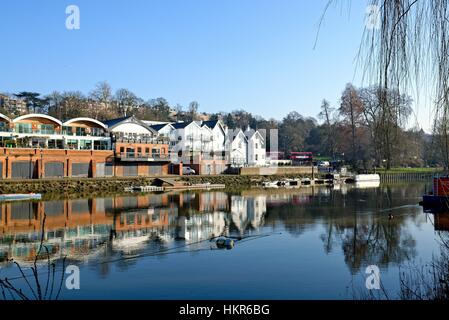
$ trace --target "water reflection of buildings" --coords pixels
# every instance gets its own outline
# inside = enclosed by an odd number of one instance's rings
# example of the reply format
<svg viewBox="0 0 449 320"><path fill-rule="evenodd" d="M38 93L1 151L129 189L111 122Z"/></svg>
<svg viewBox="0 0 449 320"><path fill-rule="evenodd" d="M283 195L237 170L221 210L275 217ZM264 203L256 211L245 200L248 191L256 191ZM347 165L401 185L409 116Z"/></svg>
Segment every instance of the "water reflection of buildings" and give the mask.
<svg viewBox="0 0 449 320"><path fill-rule="evenodd" d="M435 213L434 216L434 227L436 231L449 231L449 213L445 213Z"/></svg>
<svg viewBox="0 0 449 320"><path fill-rule="evenodd" d="M65 256L71 259L84 260L97 253L99 249L116 240L131 238L157 230L163 230L169 226L169 216L176 216L176 207L171 204L168 196L152 195L133 197L119 197L54 201L4 203L0 204L0 261L13 258L18 261L32 261L35 257L40 245L45 214L45 224L43 237L45 245L48 249L53 259Z"/></svg>
<svg viewBox="0 0 449 320"><path fill-rule="evenodd" d="M231 196L231 217L233 223L240 233L244 233L245 230L250 226L255 229L258 229L263 223L267 205L267 195L258 195L253 197L235 196Z"/></svg>
<svg viewBox="0 0 449 320"><path fill-rule="evenodd" d="M263 222L266 209L266 196L253 196L249 197L231 196L223 192L201 192L197 193L181 193L151 194L135 196L121 196L91 199L62 200L35 202L0 203L0 262L13 258L18 262L29 263L33 261L38 251L41 240L41 231L44 225L44 244L48 249L53 260L65 257L75 260L86 261L101 253L110 252L132 253L145 249L151 240L157 240L167 244L178 239L183 239L188 242L200 241L231 232L235 229L241 234L248 228L259 228Z"/></svg>

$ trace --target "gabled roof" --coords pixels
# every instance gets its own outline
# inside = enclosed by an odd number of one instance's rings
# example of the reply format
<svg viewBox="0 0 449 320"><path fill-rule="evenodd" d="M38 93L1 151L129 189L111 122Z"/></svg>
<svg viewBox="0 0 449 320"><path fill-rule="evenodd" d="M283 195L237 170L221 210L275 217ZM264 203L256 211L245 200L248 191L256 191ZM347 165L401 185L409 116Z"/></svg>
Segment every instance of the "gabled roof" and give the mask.
<svg viewBox="0 0 449 320"><path fill-rule="evenodd" d="M229 131L228 130L228 134L227 139L228 139L232 142L234 142L237 138L238 136L242 136L245 141L249 140L248 139L241 129L239 129L236 131L238 129ZM235 134L230 134L232 133L236 133L234 132L238 132Z"/></svg>
<svg viewBox="0 0 449 320"><path fill-rule="evenodd" d="M113 129L119 125L127 123L134 123L139 125L147 129L153 133L153 134L157 134L157 131L156 131L142 121L133 116L129 116L125 117L108 120L103 122L109 129Z"/></svg>
<svg viewBox="0 0 449 320"><path fill-rule="evenodd" d="M210 128L211 129L213 129L218 125L225 135L226 132L220 120L209 120L207 121L202 121L201 127L202 126L206 126Z"/></svg>
<svg viewBox="0 0 449 320"><path fill-rule="evenodd" d="M264 140L264 138L263 137L258 130L254 130L250 129L252 130L246 130L244 133L248 140L251 140L254 136L258 135L263 142Z"/></svg>
<svg viewBox="0 0 449 320"><path fill-rule="evenodd" d="M178 122L170 124L172 125L174 129L183 129L192 124L194 124L199 127L201 126L197 123L198 122L192 121L190 122Z"/></svg>
<svg viewBox="0 0 449 320"><path fill-rule="evenodd" d="M210 128L212 129L220 122L217 120L210 120L206 121L202 121L202 126L206 125Z"/></svg>
<svg viewBox="0 0 449 320"><path fill-rule="evenodd" d="M166 123L164 124L160 124L150 125L150 129L151 128L156 131L159 131L167 126L169 126L173 128L173 127L170 123Z"/></svg>
<svg viewBox="0 0 449 320"><path fill-rule="evenodd" d="M115 126L115 125L125 121L127 119L129 119L133 116L128 116L124 117L108 120L102 122L109 127L111 127Z"/></svg>

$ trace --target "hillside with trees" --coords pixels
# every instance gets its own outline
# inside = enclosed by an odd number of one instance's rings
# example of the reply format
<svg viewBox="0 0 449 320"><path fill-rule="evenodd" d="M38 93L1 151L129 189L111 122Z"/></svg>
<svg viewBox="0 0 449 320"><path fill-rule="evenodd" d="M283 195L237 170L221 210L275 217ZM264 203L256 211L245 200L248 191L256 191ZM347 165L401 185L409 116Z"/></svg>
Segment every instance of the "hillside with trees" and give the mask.
<svg viewBox="0 0 449 320"><path fill-rule="evenodd" d="M147 100L142 99L128 89L122 88L113 91L108 82L100 82L87 95L79 91L54 92L44 95L34 92L20 92L9 95L26 102L26 109L21 113L44 113L63 120L76 117L88 117L104 120L134 115L141 120L168 121L221 120L228 127L234 129L239 128L244 130L249 126L265 132L268 152L271 148L270 130L277 129L278 149L286 154L293 151L310 151L318 156L347 161L358 169L369 169L376 167L411 166L411 167L439 165L443 163L442 155L436 154L432 145L438 143L438 138L427 134L419 128L406 129L406 125L411 114L412 101L410 97L391 90L386 91L378 87L358 88L348 83L343 90L339 105L331 106L327 100L317 103L317 118L303 116L297 111L290 112L281 119L267 119L241 109L228 112L206 113L200 111L200 104L194 100L186 107L178 104L172 105L163 97ZM15 110L9 110L3 107L1 112L11 117L21 115ZM387 109L381 107L379 96L385 97L392 107Z"/></svg>

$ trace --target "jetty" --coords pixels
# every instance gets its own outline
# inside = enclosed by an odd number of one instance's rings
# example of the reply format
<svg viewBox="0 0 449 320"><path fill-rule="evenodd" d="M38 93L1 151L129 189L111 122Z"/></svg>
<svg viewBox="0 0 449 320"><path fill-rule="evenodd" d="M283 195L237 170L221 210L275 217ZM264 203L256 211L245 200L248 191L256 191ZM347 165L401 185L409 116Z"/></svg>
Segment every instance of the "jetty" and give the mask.
<svg viewBox="0 0 449 320"><path fill-rule="evenodd" d="M169 178L156 178L151 185L138 186L126 187L125 190L127 192L159 192L175 190L200 190L221 189L226 188L225 184L216 184L204 183L192 184L188 182L178 180Z"/></svg>

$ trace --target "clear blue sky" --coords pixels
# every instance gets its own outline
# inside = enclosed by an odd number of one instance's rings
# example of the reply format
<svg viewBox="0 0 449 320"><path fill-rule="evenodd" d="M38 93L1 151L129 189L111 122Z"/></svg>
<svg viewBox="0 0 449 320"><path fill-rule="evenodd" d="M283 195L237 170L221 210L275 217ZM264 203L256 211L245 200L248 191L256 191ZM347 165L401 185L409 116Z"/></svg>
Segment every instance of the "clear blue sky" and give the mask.
<svg viewBox="0 0 449 320"><path fill-rule="evenodd" d="M359 86L358 77L354 77L356 55L364 27L366 1L341 1L341 5L330 7L320 31L316 48L314 44L319 22L327 0L128 0L83 0L63 1L48 0L32 1L2 1L0 8L0 37L2 45L0 52L0 92L35 91L46 94L54 90L79 90L87 94L98 81L107 80L114 89L127 88L146 99L164 97L172 104L188 105L191 100L198 100L202 112L229 111L242 108L255 114L280 119L292 110L307 116L316 116L322 99L326 98L335 106L346 83L352 81ZM80 7L80 30L65 29L66 7L72 3Z"/></svg>

